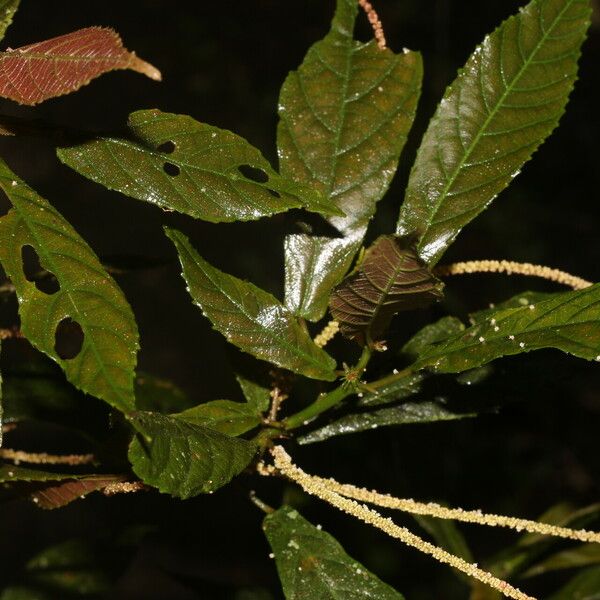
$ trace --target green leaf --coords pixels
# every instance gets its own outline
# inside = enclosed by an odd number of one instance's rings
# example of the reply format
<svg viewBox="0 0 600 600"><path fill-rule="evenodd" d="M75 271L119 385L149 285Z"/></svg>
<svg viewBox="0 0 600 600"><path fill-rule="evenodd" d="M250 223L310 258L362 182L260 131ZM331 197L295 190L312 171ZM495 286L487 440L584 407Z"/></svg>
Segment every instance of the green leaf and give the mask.
<svg viewBox="0 0 600 600"><path fill-rule="evenodd" d="M70 479L77 479L83 477L83 475L72 474L56 473L27 468L10 464L0 464L0 483L7 483L20 481L33 482L60 481Z"/></svg>
<svg viewBox="0 0 600 600"><path fill-rule="evenodd" d="M4 388L4 384L2 376L2 372L0 370L0 448L2 447L3 441L3 433L4 411L4 402L3 398ZM2 352L2 342L0 338L0 357Z"/></svg>
<svg viewBox="0 0 600 600"><path fill-rule="evenodd" d="M600 360L600 283L581 290L554 294L548 299L520 308L511 308L490 312L487 319L468 328L463 332L425 351L415 364L415 368L433 367L437 372L461 372L487 363L501 356L517 354L543 348L556 348L581 358Z"/></svg>
<svg viewBox="0 0 600 600"><path fill-rule="evenodd" d="M518 294L505 301L492 305L488 308L477 311L469 315L472 324L481 322L494 317L495 313L499 310L511 308L516 308L527 307L533 304L534 305L541 301L549 299L563 292L553 293L547 293L530 291L526 291Z"/></svg>
<svg viewBox="0 0 600 600"><path fill-rule="evenodd" d="M482 211L501 192L558 124L575 81L580 50L590 21L590 5L588 0L534 0L507 20L478 46L445 94L425 134L410 176L405 200L401 208L397 231L401 234L417 232L421 238L418 247L421 257L431 264L436 263L464 226Z"/></svg>
<svg viewBox="0 0 600 600"><path fill-rule="evenodd" d="M214 400L188 409L173 416L192 424L205 426L229 436L238 436L258 426L262 420L261 416L252 405L228 400Z"/></svg>
<svg viewBox="0 0 600 600"><path fill-rule="evenodd" d="M6 31L12 22L14 16L20 4L20 0L0 0L0 40L4 38Z"/></svg>
<svg viewBox="0 0 600 600"><path fill-rule="evenodd" d="M426 266L418 257L412 245L412 238L399 238L395 236L380 236L366 252L358 268L337 287L331 297L329 306L333 317L339 322L341 332L348 337L364 344L380 339L384 335L393 315L400 311L424 307L441 297L443 284L433 276Z"/></svg>
<svg viewBox="0 0 600 600"><path fill-rule="evenodd" d="M138 331L132 311L120 289L103 268L95 254L54 208L8 169L5 163L0 162L0 184L14 208L0 220L0 261L15 287L18 298L22 332L32 344L59 364L72 384L85 392L104 400L119 410L128 411L134 408L133 382L138 346ZM61 289L52 293L43 292L32 282L27 280L23 267L22 248L29 246L37 253L42 267L53 274ZM70 320L78 324L83 334L81 349L73 358L61 358L55 347L57 329Z"/></svg>
<svg viewBox="0 0 600 600"><path fill-rule="evenodd" d="M358 11L358 4L350 0L338 0L336 13L327 36L311 47L299 69L289 74L282 88L279 101L278 150L282 174L296 181L310 185L323 192L331 206L339 207L347 216L329 220L345 237L341 240L304 236L286 242L286 277L288 282L300 284L298 288L286 288L286 305L307 319L316 320L323 316L330 291L348 271L353 256L357 251L376 204L384 195L395 173L400 155L413 121L421 86L422 62L419 53L405 51L401 54L379 49L374 41L364 44L353 39L354 22ZM295 256L298 245L302 245L302 255Z"/></svg>
<svg viewBox="0 0 600 600"><path fill-rule="evenodd" d="M548 572L565 569L578 568L587 566L600 564L600 545L596 543L589 543L561 551L538 563L525 571L521 576L523 578L532 577L544 574Z"/></svg>
<svg viewBox="0 0 600 600"><path fill-rule="evenodd" d="M128 455L134 472L146 483L157 488L162 492L184 499L203 493L211 493L226 484L246 467L254 456L256 448L252 443L242 439L230 437L204 426L189 423L175 416L161 415L160 413L138 412L131 417L131 421L138 433L131 442Z"/></svg>
<svg viewBox="0 0 600 600"><path fill-rule="evenodd" d="M423 401L421 402L409 402L396 406L383 408L368 412L347 415L329 424L298 438L299 444L307 444L319 442L341 435L345 435L378 428L384 426L434 422L460 419L475 416L472 414L456 413L448 409L441 401Z"/></svg>
<svg viewBox="0 0 600 600"><path fill-rule="evenodd" d="M308 377L331 381L335 379L335 361L315 344L296 318L271 295L250 283L219 271L204 261L191 246L188 239L178 231L166 228L166 233L176 246L183 270L183 276L194 301L211 321L215 329L225 335L228 341L254 356Z"/></svg>
<svg viewBox="0 0 600 600"><path fill-rule="evenodd" d="M412 373L404 374L396 373L375 382L369 384L369 389L373 388L374 392L364 393L363 398L359 398L359 405L369 407L386 404L407 398L415 394L419 393L424 376L424 373Z"/></svg>
<svg viewBox="0 0 600 600"><path fill-rule="evenodd" d="M257 413L261 414L266 411L269 407L271 399L269 389L257 383L238 374L236 378L246 400L248 405L252 406Z"/></svg>
<svg viewBox="0 0 600 600"><path fill-rule="evenodd" d="M291 600L402 600L403 596L379 579L362 565L348 556L339 543L329 534L314 526L292 508L285 506L266 516L263 522L263 529L273 551L285 598Z"/></svg>
<svg viewBox="0 0 600 600"><path fill-rule="evenodd" d="M420 330L402 347L401 352L413 358L415 358L422 354L432 346L464 331L465 327L463 323L457 318L452 316L446 316L431 324L427 325Z"/></svg>
<svg viewBox="0 0 600 600"><path fill-rule="evenodd" d="M600 600L600 567L594 567L586 570L578 574L564 587L557 593L552 595L548 600Z"/></svg>
<svg viewBox="0 0 600 600"><path fill-rule="evenodd" d="M100 137L57 150L60 160L89 179L134 198L152 203L166 210L173 210L212 222L255 220L296 207L302 207L325 214L340 214L340 210L330 207L319 192L279 176L272 168L259 151L242 138L228 131L199 122L186 115L163 113L156 109L133 112L129 118L129 126L136 140L107 137Z"/></svg>
<svg viewBox="0 0 600 600"><path fill-rule="evenodd" d="M161 412L162 413L169 413L182 411L193 406L193 401L177 386L173 382L145 373L138 373L135 380L135 389L136 409L140 410Z"/></svg>

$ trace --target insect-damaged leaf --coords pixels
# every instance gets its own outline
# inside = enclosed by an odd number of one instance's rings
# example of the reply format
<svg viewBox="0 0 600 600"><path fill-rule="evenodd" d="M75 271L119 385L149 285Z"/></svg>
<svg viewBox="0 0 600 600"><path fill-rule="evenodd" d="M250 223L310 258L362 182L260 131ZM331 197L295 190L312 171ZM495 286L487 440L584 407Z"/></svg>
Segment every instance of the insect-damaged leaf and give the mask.
<svg viewBox="0 0 600 600"><path fill-rule="evenodd" d="M129 125L135 140L109 137L101 137L59 149L58 156L66 164L89 179L134 198L149 202L167 210L174 210L206 221L221 222L254 220L293 208L305 207L309 210L331 214L340 213L336 208L329 208L318 191L284 178L277 174L258 150L241 137L231 132L199 122L188 116L166 113L156 110L142 110L129 115Z"/></svg>
<svg viewBox="0 0 600 600"><path fill-rule="evenodd" d="M401 209L397 230L401 235L417 231L420 237L418 248L420 256L430 264L436 263L464 226L482 211L511 180L556 126L563 112L576 77L578 56L590 21L590 4L588 0L534 0L485 38L476 49L445 94L425 134L410 176L406 197Z"/></svg>
<svg viewBox="0 0 600 600"><path fill-rule="evenodd" d="M254 356L308 377L330 381L335 379L335 361L324 351L315 344L296 318L271 295L250 283L217 270L200 257L183 234L173 229L166 229L167 234L176 246L183 270L183 276L194 301L211 321L215 329L221 332L232 343Z"/></svg>
<svg viewBox="0 0 600 600"><path fill-rule="evenodd" d="M0 161L0 184L14 208L0 220L0 262L16 288L22 332L35 347L49 356L61 366L70 382L78 388L107 402L122 411L134 409L133 382L138 346L138 332L132 311L121 291L104 269L94 253L60 214L45 200L9 170L5 163ZM56 286L49 292L40 290L25 274L22 253L24 247L30 247L36 253L43 268L53 274ZM61 355L57 348L63 325L77 323L83 336L79 352Z"/></svg>
<svg viewBox="0 0 600 600"><path fill-rule="evenodd" d="M244 469L253 458L256 448L251 442L241 439L228 436L207 427L187 422L176 415L163 415L158 413L138 412L130 419L138 432L131 442L129 449L129 459L136 474L146 483L157 488L162 492L185 499L203 493L209 493L223 486Z"/></svg>
<svg viewBox="0 0 600 600"><path fill-rule="evenodd" d="M286 246L286 279L286 305L300 315L312 321L323 316L330 291L348 271L352 258L359 248L367 225L375 210L375 205L384 195L396 170L399 157L413 121L421 86L422 64L419 53L407 51L397 55L388 49L381 50L374 41L364 44L352 38L359 4L353 0L339 0L330 31L325 38L311 47L299 69L289 74L282 88L279 103L278 149L281 172L296 181L308 184L322 191L331 205L340 208L347 216L331 218L329 222L344 235L341 239L298 235Z"/></svg>
<svg viewBox="0 0 600 600"><path fill-rule="evenodd" d="M333 316L340 324L341 331L347 336L364 344L369 340L377 340L385 331L393 315L399 311L420 308L441 297L443 284L433 276L426 266L418 257L412 245L412 237L380 236L366 252L363 260L359 267L336 288L330 300L330 309Z"/></svg>
<svg viewBox="0 0 600 600"><path fill-rule="evenodd" d="M118 34L110 28L90 27L54 38L19 48L0 53L0 96L13 100L21 104L34 105L50 98L74 92L95 78L107 72L117 69L131 69L156 80L161 80L161 73L154 67L123 47L122 42Z"/></svg>
<svg viewBox="0 0 600 600"><path fill-rule="evenodd" d="M19 6L21 0L0 0L0 41L4 36L7 29L12 22L13 17Z"/></svg>
<svg viewBox="0 0 600 600"><path fill-rule="evenodd" d="M433 367L436 371L453 373L460 372L480 366L502 356L518 354L542 348L556 348L581 358L600 360L600 283L582 290L553 294L546 300L520 307L486 311L486 317L460 333L439 344L427 347L415 364L415 368Z"/></svg>
<svg viewBox="0 0 600 600"><path fill-rule="evenodd" d="M403 596L378 578L359 563L351 558L331 535L313 525L305 519L295 510L286 505L266 517L263 522L263 529L272 549L286 600L403 600Z"/></svg>

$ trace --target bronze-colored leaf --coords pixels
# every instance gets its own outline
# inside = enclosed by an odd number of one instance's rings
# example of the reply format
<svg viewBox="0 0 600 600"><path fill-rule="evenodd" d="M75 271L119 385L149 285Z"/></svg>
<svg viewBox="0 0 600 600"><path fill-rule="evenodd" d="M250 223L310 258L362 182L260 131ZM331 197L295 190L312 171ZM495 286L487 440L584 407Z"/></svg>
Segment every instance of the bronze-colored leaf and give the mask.
<svg viewBox="0 0 600 600"><path fill-rule="evenodd" d="M79 498L82 498L91 492L100 490L111 484L124 481L126 477L118 475L100 475L96 476L91 476L76 480L72 479L48 486L33 493L32 498L35 504L39 507L45 509L53 509L62 507Z"/></svg>
<svg viewBox="0 0 600 600"><path fill-rule="evenodd" d="M410 236L399 237L387 235L379 237L366 252L363 261L356 270L335 289L330 301L330 309L334 318L340 323L340 329L346 336L363 344L370 340L376 340L383 334L394 314L400 311L424 307L442 296L442 283L432 275L424 262L419 259L413 244L414 238Z"/></svg>
<svg viewBox="0 0 600 600"><path fill-rule="evenodd" d="M161 80L161 74L155 67L137 57L134 52L130 52L124 47L118 34L110 28L90 27L47 40L19 48L6 51L0 54L0 96L13 100L21 104L34 105L54 97L74 92L95 78L109 71L117 69L130 69L143 74L155 80Z"/></svg>

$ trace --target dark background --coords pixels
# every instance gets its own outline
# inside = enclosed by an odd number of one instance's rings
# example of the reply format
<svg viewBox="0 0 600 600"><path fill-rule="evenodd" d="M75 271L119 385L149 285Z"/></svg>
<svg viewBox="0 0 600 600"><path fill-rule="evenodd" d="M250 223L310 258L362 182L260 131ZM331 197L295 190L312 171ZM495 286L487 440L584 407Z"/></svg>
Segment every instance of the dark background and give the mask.
<svg viewBox="0 0 600 600"><path fill-rule="evenodd" d="M456 423L390 428L296 449L295 457L308 470L411 497L533 518L562 500L581 507L600 498L600 457L597 431L600 420L600 367L549 351L528 356L498 361L489 380L468 390L446 380L439 383L445 394L503 403L499 413ZM24 0L3 43L13 48L91 25L108 25L120 32L127 47L160 68L165 79L159 84L131 72L116 72L98 79L77 93L27 109L2 100L2 113L37 118L78 129L108 131L122 130L129 112L145 107L183 113L243 135L275 163L276 106L279 88L288 71L299 65L308 47L326 33L335 2L319 0L250 0L192 4L162 0L59 2ZM102 189L58 163L51 143L40 139L0 139L0 152L11 168L53 203L101 256L135 255L168 261L163 267L132 272L117 278L134 308L141 334L140 369L173 380L198 402L216 398L240 399L223 339L190 303L162 225L169 222L185 231L203 256L222 269L250 280L281 297L283 286L282 239L295 226L287 215L252 223L215 225L163 212L151 206ZM41 512L27 502L13 500L0 505L0 583L15 581L25 561L49 544L76 537L97 543L115 581L108 598L144 598L262 600L281 598L274 567L260 529L261 514L246 498L253 485L271 505L281 503L282 484L243 478L212 496L181 502L152 493L111 499L92 497L56 512ZM590 36L584 47L579 80L559 129L493 206L462 232L445 259L503 258L555 266L595 281L600 278L598 136L600 17L597 5ZM477 43L522 3L442 0L380 0L376 3L391 49L418 49L424 54L425 80L417 120L391 191L382 203L369 236L393 231L408 171L426 124L445 88ZM292 495L305 514L335 535L350 553L412 600L466 598L466 591L449 570L314 501ZM518 278L480 276L449 281L447 304L432 314L439 317L446 309L462 315L525 289L557 289ZM478 560L515 541L511 533L464 528ZM111 542L120 531L133 525L146 527L149 533L125 552ZM544 597L564 580L560 577L530 581L528 591ZM410 319L398 319L394 330L406 338L418 325ZM358 27L364 39L370 34L364 22ZM0 308L3 324L12 317Z"/></svg>

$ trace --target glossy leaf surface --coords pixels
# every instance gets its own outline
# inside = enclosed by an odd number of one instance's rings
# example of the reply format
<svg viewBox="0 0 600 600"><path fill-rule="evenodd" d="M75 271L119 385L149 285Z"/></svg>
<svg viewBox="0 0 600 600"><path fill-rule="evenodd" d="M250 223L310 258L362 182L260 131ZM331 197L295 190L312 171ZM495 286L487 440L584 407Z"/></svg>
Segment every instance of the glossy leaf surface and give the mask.
<svg viewBox="0 0 600 600"><path fill-rule="evenodd" d="M329 534L314 526L292 508L285 506L266 516L263 523L263 529L272 549L286 600L399 600L404 597L379 579L359 563L348 556L340 544Z"/></svg>
<svg viewBox="0 0 600 600"><path fill-rule="evenodd" d="M454 420L475 416L471 414L456 413L450 410L441 402L424 401L420 402L406 402L397 406L381 408L368 412L347 415L331 423L298 438L299 444L307 444L320 442L333 437L361 432L386 426Z"/></svg>
<svg viewBox="0 0 600 600"><path fill-rule="evenodd" d="M184 499L203 493L209 493L223 486L244 469L252 459L255 453L255 445L245 440L230 437L207 427L186 422L182 419L157 413L139 412L132 417L132 423L138 432L131 442L129 449L129 457L133 470L141 480L165 493Z"/></svg>
<svg viewBox="0 0 600 600"><path fill-rule="evenodd" d="M18 8L21 0L0 0L0 40L4 37L7 29L12 22L14 15Z"/></svg>
<svg viewBox="0 0 600 600"><path fill-rule="evenodd" d="M59 364L72 384L85 392L104 400L119 410L126 411L134 409L133 382L138 346L138 332L132 311L121 291L101 265L95 254L58 212L45 200L9 170L5 163L0 163L0 184L14 208L0 220L0 262L16 288L22 332L32 344ZM38 255L41 265L55 276L60 289L52 293L43 292L26 277L22 258L22 248L29 245ZM61 358L56 348L56 331L68 318L78 324L83 334L81 349L73 358Z"/></svg>
<svg viewBox="0 0 600 600"><path fill-rule="evenodd" d="M91 180L131 197L151 203L167 210L174 210L207 221L216 222L252 220L300 207L327 214L340 212L328 207L320 193L306 186L295 183L278 175L258 150L241 137L231 132L199 122L188 116L166 113L154 109L134 112L129 117L129 127L135 139L100 137L58 150L58 156L64 163Z"/></svg>
<svg viewBox="0 0 600 600"><path fill-rule="evenodd" d="M176 246L183 270L183 276L194 301L211 321L214 327L224 335L228 341L254 356L308 377L327 380L335 380L335 361L314 343L307 332L300 325L295 317L270 294L251 284L217 270L200 257L183 234L172 229L167 229L167 234Z"/></svg>
<svg viewBox="0 0 600 600"><path fill-rule="evenodd" d="M286 250L286 271L289 282L303 283L301 288L286 289L286 305L310 320L317 320L324 314L329 293L347 272L352 257L358 250L367 225L375 210L376 202L383 197L397 168L398 160L413 121L422 79L422 63L419 53L406 51L401 54L379 49L374 42L363 44L353 39L354 24L358 10L358 4L350 0L338 0L336 13L328 36L311 47L299 69L289 74L282 88L279 103L278 149L281 172L296 181L312 185L323 192L331 205L340 208L347 215L329 220L345 236L343 240L307 237L301 241L304 254L296 258L293 242Z"/></svg>
<svg viewBox="0 0 600 600"><path fill-rule="evenodd" d="M34 105L54 97L74 92L95 78L107 72L117 69L128 69L136 71L156 80L161 80L161 74L157 69L124 48L119 36L112 28L90 27L47 40L0 53L0 96L13 100L21 104Z"/></svg>
<svg viewBox="0 0 600 600"><path fill-rule="evenodd" d="M377 340L383 336L393 315L400 311L424 307L442 296L443 284L431 274L426 265L419 259L411 245L409 239L392 236L380 236L367 251L357 270L343 281L335 290L330 301L330 309L333 317L339 322L341 333L364 344L370 339Z"/></svg>
<svg viewBox="0 0 600 600"><path fill-rule="evenodd" d="M489 314L487 320L478 323L446 341L431 348L418 358L415 368L431 367L440 372L459 372L480 366L501 356L518 354L542 348L556 348L581 358L599 360L600 352L600 285L596 284L582 290L557 294L546 300L519 308L501 309Z"/></svg>
<svg viewBox="0 0 600 600"><path fill-rule="evenodd" d="M205 426L229 436L238 436L258 426L261 422L261 415L250 404L224 400L214 400L188 409L180 413L173 415L189 423Z"/></svg>
<svg viewBox="0 0 600 600"><path fill-rule="evenodd" d="M236 378L248 405L253 407L256 412L260 414L266 411L269 407L271 400L269 388L265 387L262 385L237 374Z"/></svg>
<svg viewBox="0 0 600 600"><path fill-rule="evenodd" d="M482 211L511 180L556 126L563 112L576 77L579 54L589 24L590 8L588 0L534 0L507 20L478 46L445 94L425 134L410 176L406 197L401 209L398 227L399 234L417 232L421 238L418 247L421 258L434 265L464 226Z"/></svg>
<svg viewBox="0 0 600 600"><path fill-rule="evenodd" d="M417 373L399 374L393 374L376 382L369 384L369 388L374 390L371 392L365 392L362 398L359 399L358 404L364 406L374 406L387 404L404 399L419 392L421 388L421 384L424 378L424 374L420 372Z"/></svg>

